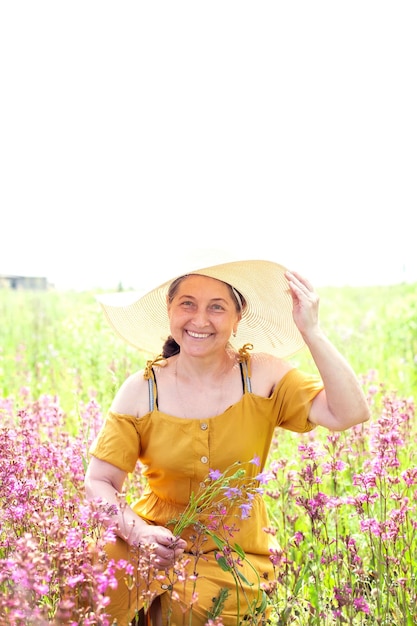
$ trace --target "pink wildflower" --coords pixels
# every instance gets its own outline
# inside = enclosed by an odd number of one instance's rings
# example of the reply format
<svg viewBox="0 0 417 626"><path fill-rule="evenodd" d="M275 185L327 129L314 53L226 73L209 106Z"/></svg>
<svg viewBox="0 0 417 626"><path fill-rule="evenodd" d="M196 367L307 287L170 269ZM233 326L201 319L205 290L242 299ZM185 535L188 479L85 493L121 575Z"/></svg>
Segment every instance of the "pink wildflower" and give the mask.
<svg viewBox="0 0 417 626"><path fill-rule="evenodd" d="M370 614L370 609L368 604L362 597L360 598L355 598L353 601L353 605L358 612L362 612L366 614Z"/></svg>

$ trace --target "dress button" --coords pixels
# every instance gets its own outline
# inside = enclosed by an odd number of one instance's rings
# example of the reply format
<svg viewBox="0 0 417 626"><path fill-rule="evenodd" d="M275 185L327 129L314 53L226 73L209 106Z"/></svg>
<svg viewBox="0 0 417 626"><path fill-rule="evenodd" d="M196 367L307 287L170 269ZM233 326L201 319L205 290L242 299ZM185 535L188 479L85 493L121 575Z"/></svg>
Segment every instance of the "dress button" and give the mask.
<svg viewBox="0 0 417 626"><path fill-rule="evenodd" d="M203 489L205 488L206 484L203 480L201 483L200 481L200 488Z"/></svg>
<svg viewBox="0 0 417 626"><path fill-rule="evenodd" d="M208 424L203 422L200 426L201 430L206 430L208 428Z"/></svg>
<svg viewBox="0 0 417 626"><path fill-rule="evenodd" d="M206 456L202 456L200 460L201 460L202 463L206 464L208 461L208 457Z"/></svg>

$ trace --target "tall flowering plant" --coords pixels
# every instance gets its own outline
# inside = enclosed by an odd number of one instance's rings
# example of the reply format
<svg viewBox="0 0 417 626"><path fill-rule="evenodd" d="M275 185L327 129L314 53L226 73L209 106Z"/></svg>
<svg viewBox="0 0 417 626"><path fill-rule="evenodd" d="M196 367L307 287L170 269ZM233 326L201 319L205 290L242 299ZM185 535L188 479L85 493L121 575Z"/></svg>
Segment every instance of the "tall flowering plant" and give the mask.
<svg viewBox="0 0 417 626"><path fill-rule="evenodd" d="M71 436L65 418L55 397L43 396L36 402L27 401L22 409L16 410L10 401L1 403L0 457L0 626L45 625L55 623L77 625L99 624L108 626L106 589L114 583L113 564L102 562L103 545L115 538L111 527L112 511L108 506L86 502L83 496L85 442L84 435ZM98 413L98 407L92 402L82 408L83 421L93 426Z"/></svg>
<svg viewBox="0 0 417 626"><path fill-rule="evenodd" d="M369 401L374 410L374 416L370 423L343 433L317 432L304 437L298 446L299 457L289 461L278 451L282 442L276 440L269 469L275 477L269 483L265 496L270 511L275 511L268 531L276 536L281 548L270 553L275 569L275 579L269 586L277 624L296 624L301 626L347 624L354 626L395 624L406 626L417 623L417 602L415 576L417 546L416 523L417 503L415 455L412 444L415 434L413 402L369 385Z"/></svg>

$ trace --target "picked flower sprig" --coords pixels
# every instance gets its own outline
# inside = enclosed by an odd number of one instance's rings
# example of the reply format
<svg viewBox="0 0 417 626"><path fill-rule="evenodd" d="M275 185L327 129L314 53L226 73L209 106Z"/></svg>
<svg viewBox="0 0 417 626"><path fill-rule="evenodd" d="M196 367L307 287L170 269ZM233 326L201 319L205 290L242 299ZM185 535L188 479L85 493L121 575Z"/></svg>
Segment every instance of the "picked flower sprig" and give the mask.
<svg viewBox="0 0 417 626"><path fill-rule="evenodd" d="M231 465L223 472L217 469L210 469L203 486L197 493L192 492L188 504L179 518L170 520L169 525L174 524L173 532L174 536L179 537L185 528L200 522L200 518L203 513L211 511L213 507L219 508L226 503L229 509L240 502L242 519L249 517L251 506L255 493L262 493L261 483L266 481L264 475L260 474L254 477L247 477L247 470L243 467L244 463L237 461ZM259 457L255 457L246 463L260 465Z"/></svg>

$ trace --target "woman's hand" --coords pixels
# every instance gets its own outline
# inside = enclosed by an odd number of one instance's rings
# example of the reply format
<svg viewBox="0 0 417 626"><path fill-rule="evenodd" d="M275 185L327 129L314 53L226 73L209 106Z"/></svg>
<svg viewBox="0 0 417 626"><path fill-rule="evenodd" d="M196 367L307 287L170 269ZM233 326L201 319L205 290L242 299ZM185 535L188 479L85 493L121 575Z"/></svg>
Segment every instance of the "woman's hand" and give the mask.
<svg viewBox="0 0 417 626"><path fill-rule="evenodd" d="M183 539L174 537L172 533L165 527L146 524L141 524L136 533L135 541L129 543L136 543L140 545L147 545L152 547L157 558L161 570L172 567L177 559L182 555L186 547L186 543Z"/></svg>
<svg viewBox="0 0 417 626"><path fill-rule="evenodd" d="M288 281L293 302L293 318L296 325L302 335L305 339L312 331L317 331L319 325L318 318L319 298L309 281L296 272L285 271L285 274Z"/></svg>

